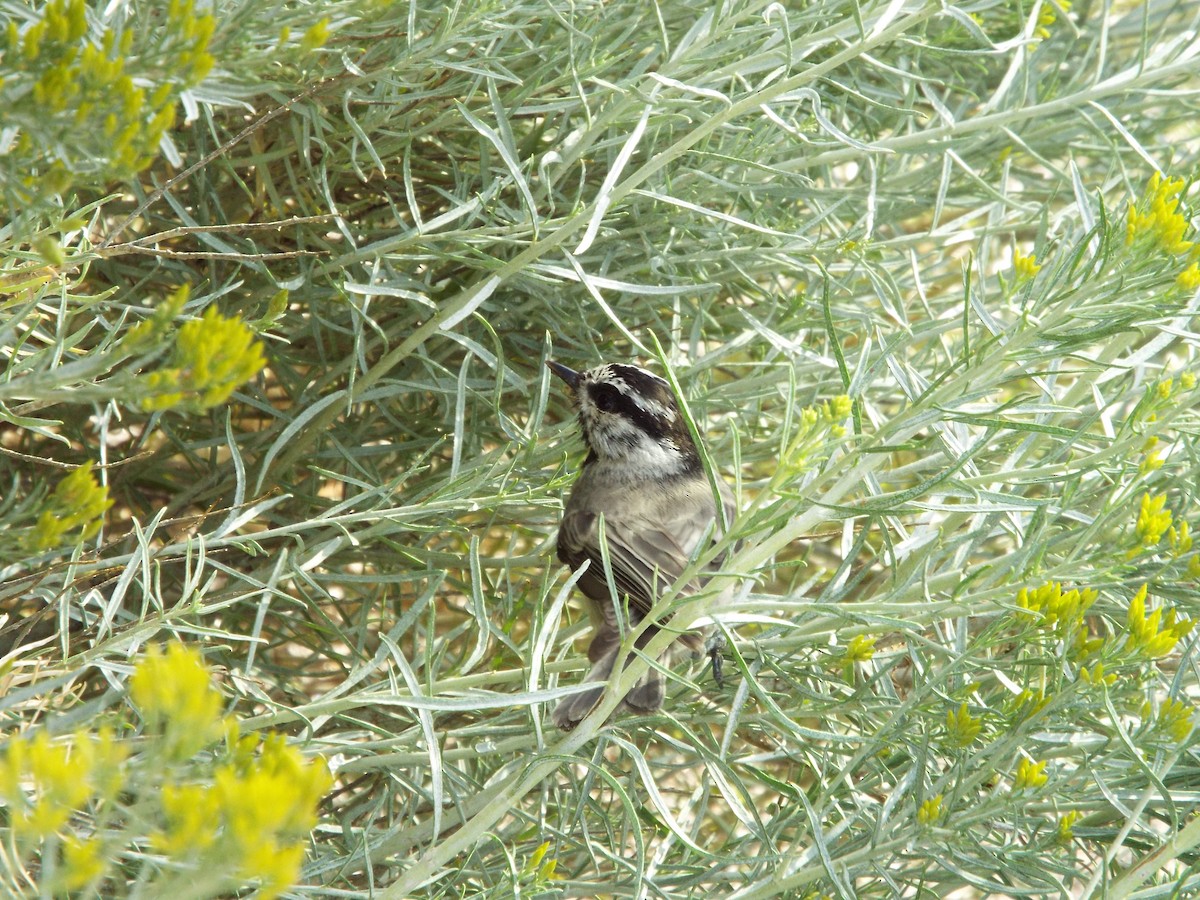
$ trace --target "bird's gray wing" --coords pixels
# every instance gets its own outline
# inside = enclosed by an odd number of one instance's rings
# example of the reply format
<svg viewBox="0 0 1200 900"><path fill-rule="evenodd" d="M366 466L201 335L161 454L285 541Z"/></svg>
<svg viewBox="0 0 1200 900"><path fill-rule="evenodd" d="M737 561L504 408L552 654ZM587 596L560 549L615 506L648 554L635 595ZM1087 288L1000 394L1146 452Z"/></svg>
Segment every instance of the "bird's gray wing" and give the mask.
<svg viewBox="0 0 1200 900"><path fill-rule="evenodd" d="M600 517L593 513L581 511L567 511L561 523L557 542L559 558L573 569L577 569L586 561L590 561L590 566L577 584L584 594L596 602L601 610L609 610L609 588L605 574L603 556L600 550ZM648 607L645 602L653 596L652 582L646 575L645 566L639 563L629 549L627 543L615 533L612 523L606 519L604 532L608 545L613 581L619 594L629 597L633 607L639 611Z"/></svg>
<svg viewBox="0 0 1200 900"><path fill-rule="evenodd" d="M679 577L705 533L719 534L720 524L714 528L713 504L689 502L668 495L636 514L605 516L605 531L614 582L619 593L628 597L631 609L639 618L647 614L657 598ZM604 610L610 609L608 588L600 549L599 516L574 510L563 517L558 540L559 557L574 569L590 558L591 566L580 582L580 588ZM733 515L733 498L725 487L721 496L729 518ZM689 586L692 591L700 587L697 583Z"/></svg>

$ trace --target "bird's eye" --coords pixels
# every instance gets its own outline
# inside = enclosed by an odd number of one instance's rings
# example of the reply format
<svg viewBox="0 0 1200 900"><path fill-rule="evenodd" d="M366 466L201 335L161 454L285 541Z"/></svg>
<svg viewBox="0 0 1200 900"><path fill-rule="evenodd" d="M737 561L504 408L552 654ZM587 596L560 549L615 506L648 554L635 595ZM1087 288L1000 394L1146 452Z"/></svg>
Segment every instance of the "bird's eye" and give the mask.
<svg viewBox="0 0 1200 900"><path fill-rule="evenodd" d="M612 412L617 406L618 391L609 385L599 385L594 392L593 397L593 403L600 410L606 412Z"/></svg>

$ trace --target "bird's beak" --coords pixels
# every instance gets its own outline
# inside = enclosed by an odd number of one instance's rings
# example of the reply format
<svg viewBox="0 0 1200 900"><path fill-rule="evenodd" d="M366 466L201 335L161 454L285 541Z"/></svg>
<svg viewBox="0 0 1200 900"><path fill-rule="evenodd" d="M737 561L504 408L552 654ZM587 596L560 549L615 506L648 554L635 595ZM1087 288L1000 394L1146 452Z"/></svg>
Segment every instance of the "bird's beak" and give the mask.
<svg viewBox="0 0 1200 900"><path fill-rule="evenodd" d="M580 373L566 366L553 361L547 361L546 365L551 371L565 382L573 390L577 390L581 377Z"/></svg>

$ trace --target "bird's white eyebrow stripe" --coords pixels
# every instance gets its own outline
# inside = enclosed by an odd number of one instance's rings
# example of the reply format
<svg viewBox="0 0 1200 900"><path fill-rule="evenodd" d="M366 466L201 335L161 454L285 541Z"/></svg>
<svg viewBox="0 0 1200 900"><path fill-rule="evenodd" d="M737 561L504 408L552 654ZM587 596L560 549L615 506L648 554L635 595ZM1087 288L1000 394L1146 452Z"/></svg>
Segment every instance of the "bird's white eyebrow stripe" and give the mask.
<svg viewBox="0 0 1200 900"><path fill-rule="evenodd" d="M649 400L642 396L635 394L630 394L636 404L647 412L667 422L673 422L675 418L675 413L668 407L655 401Z"/></svg>
<svg viewBox="0 0 1200 900"><path fill-rule="evenodd" d="M621 394L632 399L639 408L661 420L669 423L675 421L676 413L671 407L649 399L639 392L627 381L623 378L612 364L606 364L583 374L589 383L605 383L611 385ZM638 370L669 389L669 385L666 380L643 369Z"/></svg>

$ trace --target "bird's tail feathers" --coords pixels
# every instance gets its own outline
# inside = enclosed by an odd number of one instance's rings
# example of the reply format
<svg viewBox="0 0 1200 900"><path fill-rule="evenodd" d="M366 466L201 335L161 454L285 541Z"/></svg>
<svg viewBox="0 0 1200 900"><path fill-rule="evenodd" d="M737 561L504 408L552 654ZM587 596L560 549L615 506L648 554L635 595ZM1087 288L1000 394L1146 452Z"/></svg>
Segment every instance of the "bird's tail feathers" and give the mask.
<svg viewBox="0 0 1200 900"><path fill-rule="evenodd" d="M594 709L602 697L613 669L619 647L614 647L595 662L585 678L585 683L598 683L594 688L569 696L557 705L552 715L553 723L562 730L571 730ZM663 673L651 667L624 697L622 705L637 713L651 713L661 708L665 693L665 682ZM663 656L663 662L669 660L671 653L669 649ZM633 659L631 654L626 663Z"/></svg>

